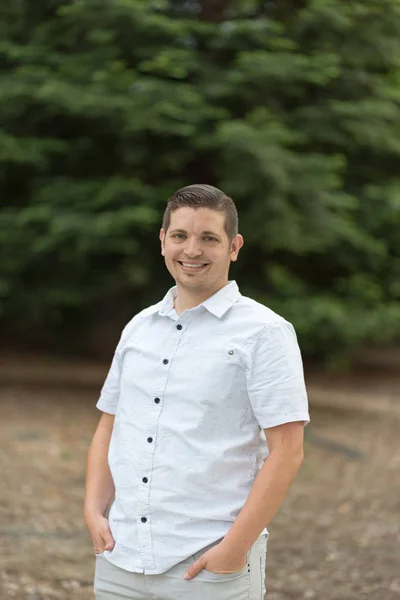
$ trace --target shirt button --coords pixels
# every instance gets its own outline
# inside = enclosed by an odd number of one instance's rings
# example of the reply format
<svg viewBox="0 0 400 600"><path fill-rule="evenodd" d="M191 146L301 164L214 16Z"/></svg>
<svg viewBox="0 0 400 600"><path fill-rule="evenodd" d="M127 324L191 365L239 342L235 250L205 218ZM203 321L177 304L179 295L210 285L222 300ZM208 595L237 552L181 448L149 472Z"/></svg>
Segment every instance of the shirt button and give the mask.
<svg viewBox="0 0 400 600"><path fill-rule="evenodd" d="M156 404L160 403L160 397L159 399L158 397L154 399L154 401Z"/></svg>
<svg viewBox="0 0 400 600"><path fill-rule="evenodd" d="M147 522L147 518L146 517L142 517L141 520L142 523L146 523Z"/></svg>
<svg viewBox="0 0 400 600"><path fill-rule="evenodd" d="M148 482L148 478L147 477L143 477L142 480L143 483L147 483Z"/></svg>
<svg viewBox="0 0 400 600"><path fill-rule="evenodd" d="M182 326L183 325L179 324L176 326L177 330L182 330Z"/></svg>
<svg viewBox="0 0 400 600"><path fill-rule="evenodd" d="M153 442L153 438L152 437L148 437L150 438L147 438L148 443L152 443Z"/></svg>
<svg viewBox="0 0 400 600"><path fill-rule="evenodd" d="M163 359L163 364L166 364L164 365L168 364L169 360L167 359Z"/></svg>

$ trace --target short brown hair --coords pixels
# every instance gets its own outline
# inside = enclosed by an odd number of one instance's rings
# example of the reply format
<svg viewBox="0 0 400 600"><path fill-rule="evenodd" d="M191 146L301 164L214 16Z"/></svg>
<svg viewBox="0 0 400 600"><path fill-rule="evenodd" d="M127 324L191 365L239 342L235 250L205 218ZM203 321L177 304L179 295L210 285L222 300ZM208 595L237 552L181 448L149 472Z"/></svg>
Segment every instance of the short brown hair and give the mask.
<svg viewBox="0 0 400 600"><path fill-rule="evenodd" d="M166 209L164 213L162 227L166 233L170 225L171 213L180 208L187 207L196 209L201 208L208 208L223 213L225 216L224 228L230 241L238 234L238 215L236 207L232 199L219 189L210 185L204 184L192 184L179 189L168 199Z"/></svg>

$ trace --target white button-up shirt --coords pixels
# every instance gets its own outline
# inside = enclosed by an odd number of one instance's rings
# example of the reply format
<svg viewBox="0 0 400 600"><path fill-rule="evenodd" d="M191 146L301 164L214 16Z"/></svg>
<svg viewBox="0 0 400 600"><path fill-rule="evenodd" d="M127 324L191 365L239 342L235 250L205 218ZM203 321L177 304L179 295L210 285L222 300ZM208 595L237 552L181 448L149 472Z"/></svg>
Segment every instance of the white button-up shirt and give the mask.
<svg viewBox="0 0 400 600"><path fill-rule="evenodd" d="M199 550L225 536L244 504L268 451L263 429L294 421L309 422L308 406L300 352L292 325L271 310L251 299L241 295L235 282L231 282L198 306L178 315L174 308L175 287L171 289L162 301L136 315L124 329L97 406L102 411L116 415L109 450L109 463L115 487L115 497L109 515L110 526L116 546L103 554L111 563L129 571L150 574L161 574Z"/></svg>

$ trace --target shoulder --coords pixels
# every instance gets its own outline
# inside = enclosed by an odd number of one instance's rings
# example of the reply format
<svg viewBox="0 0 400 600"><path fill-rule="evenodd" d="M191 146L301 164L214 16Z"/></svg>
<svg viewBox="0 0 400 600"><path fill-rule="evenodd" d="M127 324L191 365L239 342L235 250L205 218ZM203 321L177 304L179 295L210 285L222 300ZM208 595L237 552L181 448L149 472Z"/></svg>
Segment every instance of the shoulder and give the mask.
<svg viewBox="0 0 400 600"><path fill-rule="evenodd" d="M224 316L225 325L234 335L242 340L242 344L250 351L256 348L261 344L270 347L279 339L287 338L289 340L297 341L295 332L293 326L283 317L267 306L251 298L242 295L238 300Z"/></svg>
<svg viewBox="0 0 400 600"><path fill-rule="evenodd" d="M258 364L263 373L266 369L271 373L286 372L288 368L291 372L302 373L302 363L301 354L294 326L282 316L266 306L250 298L242 297L242 301L238 308L244 318L243 322L246 329L247 348L250 364Z"/></svg>
<svg viewBox="0 0 400 600"><path fill-rule="evenodd" d="M237 314L238 320L242 320L248 331L247 339L249 348L258 348L263 347L271 349L277 345L289 349L296 348L298 344L297 336L294 326L282 316L267 306L249 297L242 296L237 307L238 312Z"/></svg>
<svg viewBox="0 0 400 600"><path fill-rule="evenodd" d="M157 312L161 306L162 302L158 302L158 303L145 308L138 313L133 316L128 322L123 329L120 341L120 345L125 343L129 339L131 335L142 323L146 322L146 318Z"/></svg>
<svg viewBox="0 0 400 600"><path fill-rule="evenodd" d="M269 328L275 328L284 327L288 322L280 315L265 305L251 298L242 295L234 307L233 316L240 319L249 324L257 325L259 331Z"/></svg>

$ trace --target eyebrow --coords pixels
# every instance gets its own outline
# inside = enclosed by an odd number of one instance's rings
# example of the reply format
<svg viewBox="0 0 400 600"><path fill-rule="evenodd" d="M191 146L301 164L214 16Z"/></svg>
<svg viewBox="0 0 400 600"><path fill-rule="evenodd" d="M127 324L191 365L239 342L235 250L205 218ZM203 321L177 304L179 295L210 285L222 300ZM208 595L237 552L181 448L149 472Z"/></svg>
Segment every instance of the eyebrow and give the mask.
<svg viewBox="0 0 400 600"><path fill-rule="evenodd" d="M211 235L220 238L220 235L212 231L204 231L200 234L203 235ZM170 231L172 232L170 233L187 233L187 231L183 229L175 229Z"/></svg>
<svg viewBox="0 0 400 600"><path fill-rule="evenodd" d="M220 235L216 233L215 233L212 231L204 231L203 230L202 235L211 235L216 237L220 237Z"/></svg>

